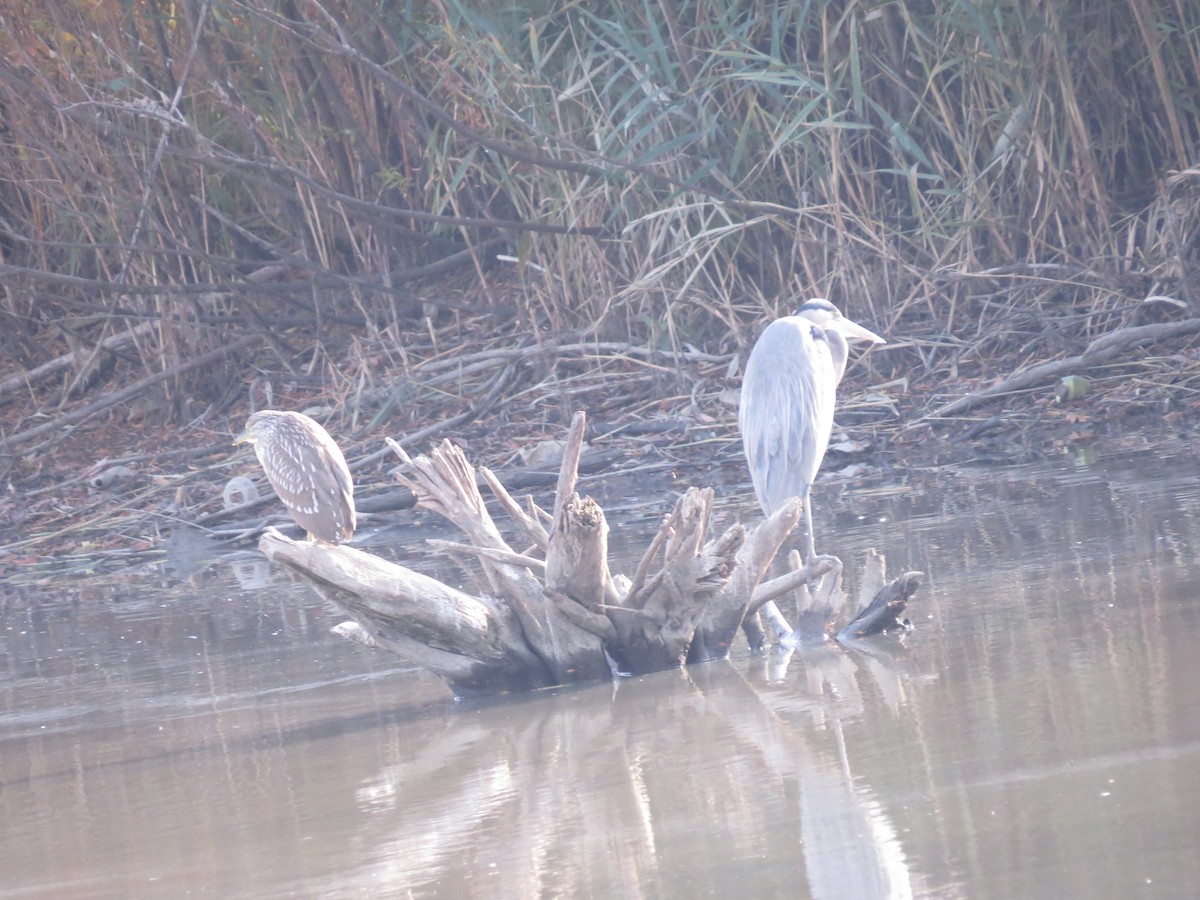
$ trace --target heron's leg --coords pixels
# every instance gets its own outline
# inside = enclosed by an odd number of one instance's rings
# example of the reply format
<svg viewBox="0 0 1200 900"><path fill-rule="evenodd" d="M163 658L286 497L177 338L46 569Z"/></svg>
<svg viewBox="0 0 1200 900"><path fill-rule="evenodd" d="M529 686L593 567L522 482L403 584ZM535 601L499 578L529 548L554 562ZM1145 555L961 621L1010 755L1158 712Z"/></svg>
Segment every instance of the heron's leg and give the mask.
<svg viewBox="0 0 1200 900"><path fill-rule="evenodd" d="M815 558L816 554L815 547L815 539L811 511L810 496L810 492L806 491L802 497L803 501L803 509L805 520L805 525L807 530L806 537L806 544L805 565L809 564L811 560Z"/></svg>

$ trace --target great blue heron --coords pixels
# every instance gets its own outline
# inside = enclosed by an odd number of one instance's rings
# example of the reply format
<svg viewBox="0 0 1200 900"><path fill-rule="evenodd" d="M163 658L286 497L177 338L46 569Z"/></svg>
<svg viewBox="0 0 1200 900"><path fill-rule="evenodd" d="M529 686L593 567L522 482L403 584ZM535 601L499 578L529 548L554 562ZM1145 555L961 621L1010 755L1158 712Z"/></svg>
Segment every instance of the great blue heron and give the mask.
<svg viewBox="0 0 1200 900"><path fill-rule="evenodd" d="M349 538L355 530L356 518L351 475L341 450L323 427L313 419L296 412L264 410L250 416L243 431L235 438L234 443L252 443L270 483L297 523L306 530L309 539L332 543Z"/></svg>
<svg viewBox="0 0 1200 900"><path fill-rule="evenodd" d="M849 338L885 344L884 339L846 318L826 299L811 299L798 308L795 314L777 319L764 330L750 354L743 379L738 420L753 485L761 508L769 515L791 496L801 497L807 531L806 566L816 554L809 491L826 451L832 429L837 386L843 375L847 360Z"/></svg>

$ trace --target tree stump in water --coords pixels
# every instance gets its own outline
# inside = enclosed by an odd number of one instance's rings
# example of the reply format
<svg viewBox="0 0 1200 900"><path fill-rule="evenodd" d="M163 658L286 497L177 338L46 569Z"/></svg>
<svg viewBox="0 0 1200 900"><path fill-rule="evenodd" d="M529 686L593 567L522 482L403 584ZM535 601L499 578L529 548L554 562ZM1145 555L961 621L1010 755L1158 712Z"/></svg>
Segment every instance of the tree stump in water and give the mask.
<svg viewBox="0 0 1200 900"><path fill-rule="evenodd" d="M485 467L480 473L532 550L518 553L502 535L483 502L474 471L460 449L446 440L428 455L411 459L393 442L389 442L406 464L396 477L414 492L418 503L452 521L468 538L466 545L436 540L433 545L477 558L488 591L472 595L352 547L292 541L272 529L260 539L260 550L304 575L320 593L352 618L337 631L393 652L443 678L458 697L517 691L610 678L615 672L641 674L726 656L737 632L768 601L807 582L806 572L794 572L763 584L762 578L801 515L800 500L793 499L749 532L739 523L710 539L713 490L689 488L666 517L630 578L612 575L608 565L608 523L599 504L574 492L585 429L584 413L575 414L561 464L553 514L548 516L529 499L524 509ZM812 574L840 580L840 564L828 559L814 567ZM905 601L915 591L921 573L910 573L893 584L905 581Z"/></svg>

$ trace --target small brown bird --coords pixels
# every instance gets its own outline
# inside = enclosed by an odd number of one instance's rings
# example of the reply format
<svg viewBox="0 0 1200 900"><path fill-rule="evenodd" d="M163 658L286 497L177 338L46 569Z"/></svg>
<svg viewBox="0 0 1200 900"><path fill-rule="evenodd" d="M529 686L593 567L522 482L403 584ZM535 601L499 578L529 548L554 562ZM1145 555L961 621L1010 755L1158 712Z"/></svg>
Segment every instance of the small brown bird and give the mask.
<svg viewBox="0 0 1200 900"><path fill-rule="evenodd" d="M308 539L332 543L350 538L357 526L351 475L341 450L323 427L311 418L297 412L264 410L250 416L243 431L234 439L234 444L249 443L253 445L268 480L297 523L307 531Z"/></svg>

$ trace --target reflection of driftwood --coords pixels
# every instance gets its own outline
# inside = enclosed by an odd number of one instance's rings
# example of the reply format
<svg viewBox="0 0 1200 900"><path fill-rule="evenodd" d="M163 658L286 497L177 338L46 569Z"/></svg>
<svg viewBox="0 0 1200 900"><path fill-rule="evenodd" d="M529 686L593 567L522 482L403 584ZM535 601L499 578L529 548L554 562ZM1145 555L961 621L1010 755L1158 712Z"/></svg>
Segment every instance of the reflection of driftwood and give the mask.
<svg viewBox="0 0 1200 900"><path fill-rule="evenodd" d="M778 592L778 581L798 579L794 575L763 585L759 583L800 515L800 501L792 500L748 534L740 523L709 540L713 491L689 488L666 518L629 579L613 576L608 567L608 523L599 504L574 492L586 423L582 413L575 416L564 451L553 515L518 503L488 469L479 473L518 528L527 549L515 550L497 528L477 486L476 472L459 449L446 441L428 455L411 459L396 444L392 447L406 463L396 475L422 505L447 518L465 534L469 544L454 546L454 553L474 555L485 576L486 594L472 596L402 567L346 546L297 543L271 530L259 542L263 552L308 576L360 626L351 635L393 651L441 676L460 695L495 693L609 678L613 670L644 673L725 656L742 622Z"/></svg>
<svg viewBox="0 0 1200 900"><path fill-rule="evenodd" d="M787 685L761 683L724 664L695 667L682 676L624 680L617 689L546 692L534 702L472 705L469 715L451 715L381 762L368 740L346 741L348 759L328 774L322 795L355 797L354 842L374 852L338 869L336 886L380 884L379 861L403 860L403 889L417 895L444 893L451 869L466 883L487 883L489 896L569 895L623 897L684 895L680 882L720 881L727 859L775 840L782 863L753 882L758 896L899 897L923 895L919 866L910 876L891 820L869 761L860 771L854 749L862 743L842 740L843 722L888 726L889 716L878 690L868 689L865 716L862 691L877 674L862 669L856 655L820 647L815 657L796 657ZM484 854L462 854L482 833L506 862L498 867ZM621 835L620 852L611 852L613 835ZM297 790L318 795L308 779ZM842 689L834 701L828 687L835 684Z"/></svg>

